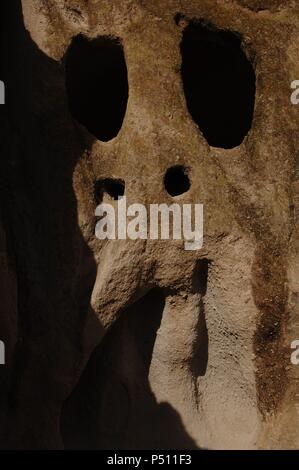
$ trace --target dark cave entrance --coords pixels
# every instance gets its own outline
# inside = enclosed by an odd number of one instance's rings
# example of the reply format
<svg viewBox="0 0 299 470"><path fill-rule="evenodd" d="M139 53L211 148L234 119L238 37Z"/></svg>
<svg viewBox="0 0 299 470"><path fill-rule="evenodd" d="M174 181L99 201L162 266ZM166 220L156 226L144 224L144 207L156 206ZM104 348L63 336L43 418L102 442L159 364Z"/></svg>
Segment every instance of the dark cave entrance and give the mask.
<svg viewBox="0 0 299 470"><path fill-rule="evenodd" d="M251 128L253 116L256 90L254 69L241 47L241 38L236 34L226 31L217 30L200 22L193 21L184 29L181 45L182 64L181 71L185 95L188 109L193 119L200 129L210 146L227 149L233 148L240 145Z"/></svg>
<svg viewBox="0 0 299 470"><path fill-rule="evenodd" d="M102 37L91 41L79 34L73 41L66 56L66 87L68 98L69 108L74 118L99 140L108 141L117 136L121 128L126 111L128 96L128 88L127 69L122 45L118 39L107 37Z"/></svg>
<svg viewBox="0 0 299 470"><path fill-rule="evenodd" d="M187 170L184 166L178 165L169 168L166 172L164 179L164 184L165 188L169 195L174 196L180 195L186 192L190 189L190 182Z"/></svg>

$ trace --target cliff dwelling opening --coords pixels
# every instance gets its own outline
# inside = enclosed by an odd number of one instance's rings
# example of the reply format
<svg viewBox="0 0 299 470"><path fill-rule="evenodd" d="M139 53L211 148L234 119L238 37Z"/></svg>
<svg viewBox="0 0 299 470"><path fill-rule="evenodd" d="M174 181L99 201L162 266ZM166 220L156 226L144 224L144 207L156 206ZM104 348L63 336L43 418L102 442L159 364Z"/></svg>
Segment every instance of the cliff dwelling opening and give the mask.
<svg viewBox="0 0 299 470"><path fill-rule="evenodd" d="M127 69L122 45L118 39L109 37L100 37L92 41L80 35L73 40L66 57L66 87L68 98L69 108L74 118L99 140L108 141L117 136L121 128L126 111L128 96L128 88Z"/></svg>
<svg viewBox="0 0 299 470"><path fill-rule="evenodd" d="M255 99L255 73L251 63L242 49L240 36L231 32L218 30L199 21L191 21L184 31L181 46L182 64L181 71L184 90L188 109L193 119L210 145L219 148L230 149L240 145L251 128L253 116Z"/></svg>
<svg viewBox="0 0 299 470"><path fill-rule="evenodd" d="M166 171L164 178L164 184L165 188L169 195L174 196L180 195L186 192L190 189L190 182L187 169L184 166L178 165L171 167Z"/></svg>
<svg viewBox="0 0 299 470"><path fill-rule="evenodd" d="M94 188L95 194L95 198L97 203L102 203L104 193L108 194L112 199L116 200L120 197L124 195L125 191L125 183L123 180L119 179L108 178L104 178L97 181L96 180Z"/></svg>

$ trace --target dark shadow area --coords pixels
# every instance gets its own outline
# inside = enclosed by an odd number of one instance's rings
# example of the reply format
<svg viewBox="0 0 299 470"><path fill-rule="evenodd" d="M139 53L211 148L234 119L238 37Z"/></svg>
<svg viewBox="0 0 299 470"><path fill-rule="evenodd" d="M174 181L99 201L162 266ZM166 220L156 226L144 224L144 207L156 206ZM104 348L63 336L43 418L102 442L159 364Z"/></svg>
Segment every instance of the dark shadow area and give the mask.
<svg viewBox="0 0 299 470"><path fill-rule="evenodd" d="M82 236L78 223L77 199L73 189L73 173L83 153L91 148L92 142L78 132L69 114L64 84L65 80L63 67L57 62L46 56L32 40L24 25L21 0L5 1L3 28L3 66L6 88L5 125L1 142L1 203L11 251L14 259L17 277L17 294L12 292L17 306L17 334L16 343L6 366L9 378L8 395L0 404L3 419L0 424L0 448L5 449L54 449L62 447L59 424L61 406L78 379L88 352L84 345L83 334L90 312L90 298L96 275L96 265L92 254ZM85 193L93 197L93 181L86 184ZM6 315L9 324L11 320L8 309Z"/></svg>
<svg viewBox="0 0 299 470"><path fill-rule="evenodd" d="M149 371L156 337L160 324L164 307L164 296L160 290L153 290L124 312L108 333L102 343L93 354L75 390L65 404L62 415L62 432L67 449L195 449L196 445L186 432L178 413L166 403L157 404L149 383Z"/></svg>
<svg viewBox="0 0 299 470"><path fill-rule="evenodd" d="M82 156L90 152L93 142L83 129L75 125L69 113L63 65L47 56L32 39L24 25L21 0L5 1L3 28L4 43L2 61L6 87L5 125L1 130L1 205L17 275L17 290L15 294L17 331L11 358L7 364L7 392L0 397L0 449L63 449L60 422L62 405L70 398L64 408L62 426L65 441L68 447L81 442L76 436L82 437L84 447L106 448L113 442L139 449L146 443L153 448L194 448L194 444L184 430L179 415L167 405L157 405L148 385L148 370L156 333L160 323L164 301L160 293L156 293L124 314L92 357L81 379L80 377L96 341L87 347L84 336L86 326L94 316L90 306L91 293L95 282L97 267L92 253L82 235L78 222L78 201L82 205L82 200L95 200L93 173ZM53 33L46 47L57 47L57 39ZM97 323L92 333L98 341L97 330L102 326ZM90 237L95 207L91 209ZM82 405L72 407L73 399Z"/></svg>
<svg viewBox="0 0 299 470"><path fill-rule="evenodd" d="M164 179L164 184L165 188L169 195L174 196L180 195L186 192L190 189L190 182L187 170L185 167L178 165L172 167L167 170Z"/></svg>
<svg viewBox="0 0 299 470"><path fill-rule="evenodd" d="M126 111L128 96L128 84L126 64L123 49L118 39L114 39L110 37L103 37L93 40L89 40L80 34L73 41L66 57L66 86L70 111L75 119L84 126L98 139L102 141L108 141L117 136L121 128Z"/></svg>
<svg viewBox="0 0 299 470"><path fill-rule="evenodd" d="M120 179L104 178L96 181L94 186L95 198L96 202L99 203L103 200L103 196L106 192L112 199L116 200L120 197L124 195L125 191L125 182Z"/></svg>
<svg viewBox="0 0 299 470"><path fill-rule="evenodd" d="M206 374L209 356L209 336L206 322L205 303L205 297L207 292L209 268L210 261L206 259L203 259L198 261L196 269L193 278L193 289L197 292L201 294L200 308L199 313L197 329L198 334L192 358L191 367L192 373L195 378Z"/></svg>
<svg viewBox="0 0 299 470"><path fill-rule="evenodd" d="M205 296L207 292L208 280L209 272L210 260L209 260L205 258L204 259L200 259L197 263L192 282L193 288L198 292L204 297Z"/></svg>
<svg viewBox="0 0 299 470"><path fill-rule="evenodd" d="M0 55L0 119L3 114L3 107L5 103L5 86L3 73L2 62L2 45L3 41L2 34L2 26L1 21L3 21L3 16L1 12L1 9L3 12L3 7L4 6L0 7Z"/></svg>
<svg viewBox="0 0 299 470"><path fill-rule="evenodd" d="M229 149L240 145L251 128L253 116L255 99L255 73L252 65L242 49L240 36L231 32L219 30L202 22L191 21L184 31L181 46L182 64L181 71L185 95L188 109L193 119L200 129L210 146Z"/></svg>

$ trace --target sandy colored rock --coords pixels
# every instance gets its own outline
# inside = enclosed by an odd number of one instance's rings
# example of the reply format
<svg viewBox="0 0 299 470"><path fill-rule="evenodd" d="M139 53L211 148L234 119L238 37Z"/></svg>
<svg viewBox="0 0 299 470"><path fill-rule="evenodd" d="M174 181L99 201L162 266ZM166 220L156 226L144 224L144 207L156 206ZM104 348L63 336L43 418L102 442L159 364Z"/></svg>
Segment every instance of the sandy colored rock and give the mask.
<svg viewBox="0 0 299 470"><path fill-rule="evenodd" d="M290 364L290 342L299 338L298 305L298 142L299 108L290 104L291 82L299 78L299 12L297 2L263 1L157 0L10 0L3 12L1 62L7 84L6 126L0 130L5 223L9 234L11 271L3 285L11 294L0 321L0 339L10 342L13 352L6 366L10 396L1 401L3 448L95 448L142 449L146 448L217 449L298 448L298 391L299 368ZM216 30L238 33L244 53L254 68L256 80L255 104L251 129L241 144L229 150L210 146L188 111L181 74L181 43L184 30L193 20L204 20ZM116 137L103 143L75 120L70 110L66 80L69 50L78 34L91 41L99 37L117 37L123 48L128 75L129 97L122 126ZM183 241L143 240L99 241L95 236L95 182L107 178L123 181L128 203L204 204L204 247L198 251L185 251ZM189 191L173 199L165 190L163 179L166 169L178 164L189 169L191 185Z"/></svg>

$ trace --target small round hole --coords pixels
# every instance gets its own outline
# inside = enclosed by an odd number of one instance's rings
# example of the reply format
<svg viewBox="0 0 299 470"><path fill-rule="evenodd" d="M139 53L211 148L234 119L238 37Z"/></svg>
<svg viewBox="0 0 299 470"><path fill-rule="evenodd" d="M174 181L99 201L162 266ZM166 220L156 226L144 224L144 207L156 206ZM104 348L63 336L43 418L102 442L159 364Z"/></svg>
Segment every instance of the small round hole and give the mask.
<svg viewBox="0 0 299 470"><path fill-rule="evenodd" d="M187 169L182 166L175 166L168 169L165 175L164 180L164 184L165 188L169 195L173 196L177 196L182 194L188 191L190 187L190 181L188 175Z"/></svg>
<svg viewBox="0 0 299 470"><path fill-rule="evenodd" d="M105 193L109 195L112 199L116 200L120 197L124 195L125 189L125 184L123 180L110 178L104 178L106 179L101 179L96 182L95 185L95 196L96 200L98 203L102 201Z"/></svg>

